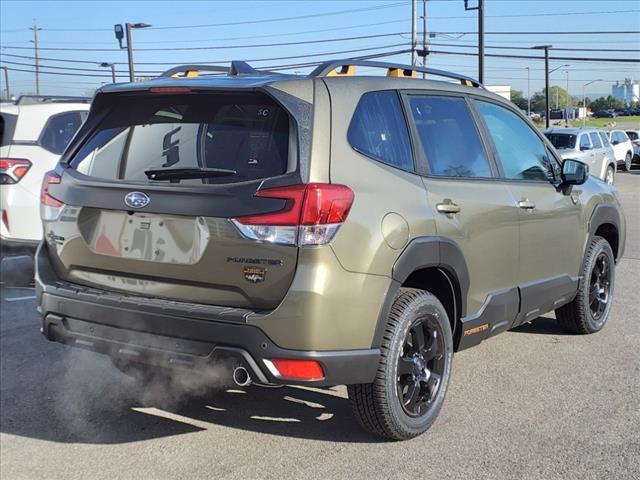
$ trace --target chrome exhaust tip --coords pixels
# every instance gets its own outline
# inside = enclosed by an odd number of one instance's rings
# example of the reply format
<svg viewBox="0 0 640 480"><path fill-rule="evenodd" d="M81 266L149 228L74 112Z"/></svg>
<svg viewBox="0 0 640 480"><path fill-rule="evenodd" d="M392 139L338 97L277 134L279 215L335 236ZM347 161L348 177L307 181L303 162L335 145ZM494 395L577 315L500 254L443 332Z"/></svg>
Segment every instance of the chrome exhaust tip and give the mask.
<svg viewBox="0 0 640 480"><path fill-rule="evenodd" d="M238 386L243 387L250 385L252 382L250 375L246 368L241 366L237 366L233 371L233 379L234 383Z"/></svg>

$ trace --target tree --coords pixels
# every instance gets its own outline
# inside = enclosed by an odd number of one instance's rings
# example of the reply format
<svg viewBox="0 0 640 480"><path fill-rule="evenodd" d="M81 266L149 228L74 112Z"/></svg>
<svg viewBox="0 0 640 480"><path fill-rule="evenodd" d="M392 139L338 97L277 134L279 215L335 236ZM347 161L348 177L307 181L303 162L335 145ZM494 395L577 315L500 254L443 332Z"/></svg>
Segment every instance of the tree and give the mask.
<svg viewBox="0 0 640 480"><path fill-rule="evenodd" d="M620 109L625 107L625 103L610 95L606 97L601 97L592 101L590 104L590 108L595 112L596 111L612 109Z"/></svg>
<svg viewBox="0 0 640 480"><path fill-rule="evenodd" d="M518 90L511 90L511 101L519 108L524 111L527 111L528 105L527 99L523 97L523 92Z"/></svg>
<svg viewBox="0 0 640 480"><path fill-rule="evenodd" d="M564 108L568 105L570 107L577 106L580 102L576 99L568 94L568 92L559 86L552 86L549 90L550 93L549 100L550 109L559 108ZM540 113L545 113L545 88L543 90L535 93L531 99L531 110Z"/></svg>

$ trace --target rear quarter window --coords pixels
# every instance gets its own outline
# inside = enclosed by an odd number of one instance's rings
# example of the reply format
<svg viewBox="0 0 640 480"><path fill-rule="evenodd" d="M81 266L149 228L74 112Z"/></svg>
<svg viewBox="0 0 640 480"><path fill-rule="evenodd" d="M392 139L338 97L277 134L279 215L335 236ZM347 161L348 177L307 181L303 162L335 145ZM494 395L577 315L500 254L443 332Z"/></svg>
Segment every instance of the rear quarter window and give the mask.
<svg viewBox="0 0 640 480"><path fill-rule="evenodd" d="M397 91L379 91L364 94L361 98L353 115L347 134L350 145L357 151L374 159L391 166L405 170L413 171L414 165L408 129Z"/></svg>
<svg viewBox="0 0 640 480"><path fill-rule="evenodd" d="M46 150L57 155L61 155L79 128L87 117L87 112L83 111L71 111L54 115L50 117L42 131L39 141L40 146Z"/></svg>
<svg viewBox="0 0 640 480"><path fill-rule="evenodd" d="M6 113L2 113L0 116L0 146L10 145L12 141L15 128L18 116Z"/></svg>

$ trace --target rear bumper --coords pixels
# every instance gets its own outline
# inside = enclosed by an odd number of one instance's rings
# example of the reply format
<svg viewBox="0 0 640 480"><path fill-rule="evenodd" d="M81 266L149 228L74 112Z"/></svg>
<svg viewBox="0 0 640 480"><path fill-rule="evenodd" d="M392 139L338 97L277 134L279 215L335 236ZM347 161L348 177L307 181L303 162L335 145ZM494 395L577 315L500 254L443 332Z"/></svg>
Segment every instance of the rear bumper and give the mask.
<svg viewBox="0 0 640 480"><path fill-rule="evenodd" d="M2 235L0 235L0 247L2 255L13 254L33 254L36 250L39 244L39 240L29 240L9 238Z"/></svg>
<svg viewBox="0 0 640 480"><path fill-rule="evenodd" d="M67 283L56 278L43 245L36 255L36 290L42 321L42 331L47 339L109 355L117 359L168 367L204 368L224 358L234 357L250 371L254 380L261 383L325 386L372 382L375 376L379 355L379 349L324 351L311 351L284 349L275 344L260 328L246 323L246 318L251 312L227 308L207 309L206 315L187 309L181 311L175 308L163 308L164 302L159 300L157 305L150 305L152 298L136 303L128 296ZM322 366L325 375L322 380L306 381L281 378L269 369L265 361L274 358L317 360Z"/></svg>

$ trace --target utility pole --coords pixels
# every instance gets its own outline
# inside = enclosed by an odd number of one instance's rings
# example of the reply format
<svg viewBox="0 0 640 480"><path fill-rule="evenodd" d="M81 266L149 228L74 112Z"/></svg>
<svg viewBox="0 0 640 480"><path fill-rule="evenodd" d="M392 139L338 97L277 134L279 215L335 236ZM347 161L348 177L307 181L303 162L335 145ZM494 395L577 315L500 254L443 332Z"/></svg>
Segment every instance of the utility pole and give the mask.
<svg viewBox="0 0 640 480"><path fill-rule="evenodd" d="M417 0L412 0L412 23L411 46L411 64L416 66L417 60Z"/></svg>
<svg viewBox="0 0 640 480"><path fill-rule="evenodd" d="M465 10L478 10L478 80L481 84L484 83L484 5L483 0L478 0L478 5L472 8L468 7L468 0L465 0L464 4L465 6Z"/></svg>
<svg viewBox="0 0 640 480"><path fill-rule="evenodd" d="M526 67L525 67L527 71L527 114L529 118L531 115L531 108L530 87L530 67L528 66Z"/></svg>
<svg viewBox="0 0 640 480"><path fill-rule="evenodd" d="M427 59L427 0L422 0L422 7L423 5L422 11L423 15L422 16L423 23L422 27L423 33L422 37L423 49L423 62L422 60L423 67L426 67ZM425 77L425 73L423 73L423 78Z"/></svg>
<svg viewBox="0 0 640 480"><path fill-rule="evenodd" d="M36 95L40 95L39 80L39 61L38 40L38 36L37 32L43 29L37 27L34 23L33 27L28 28L34 32L34 41L33 39L35 53L34 57L35 61L35 69L36 91Z"/></svg>
<svg viewBox="0 0 640 480"><path fill-rule="evenodd" d="M0 69L4 70L5 83L6 95L6 99L9 100L10 98L9 79L8 72L8 68L5 66L0 66Z"/></svg>
<svg viewBox="0 0 640 480"><path fill-rule="evenodd" d="M549 49L552 48L552 45L541 45L539 46L531 47L534 49L540 49L544 50L545 54L545 111L545 125L548 129L550 125L550 120L549 93L549 74L550 76L549 67Z"/></svg>

